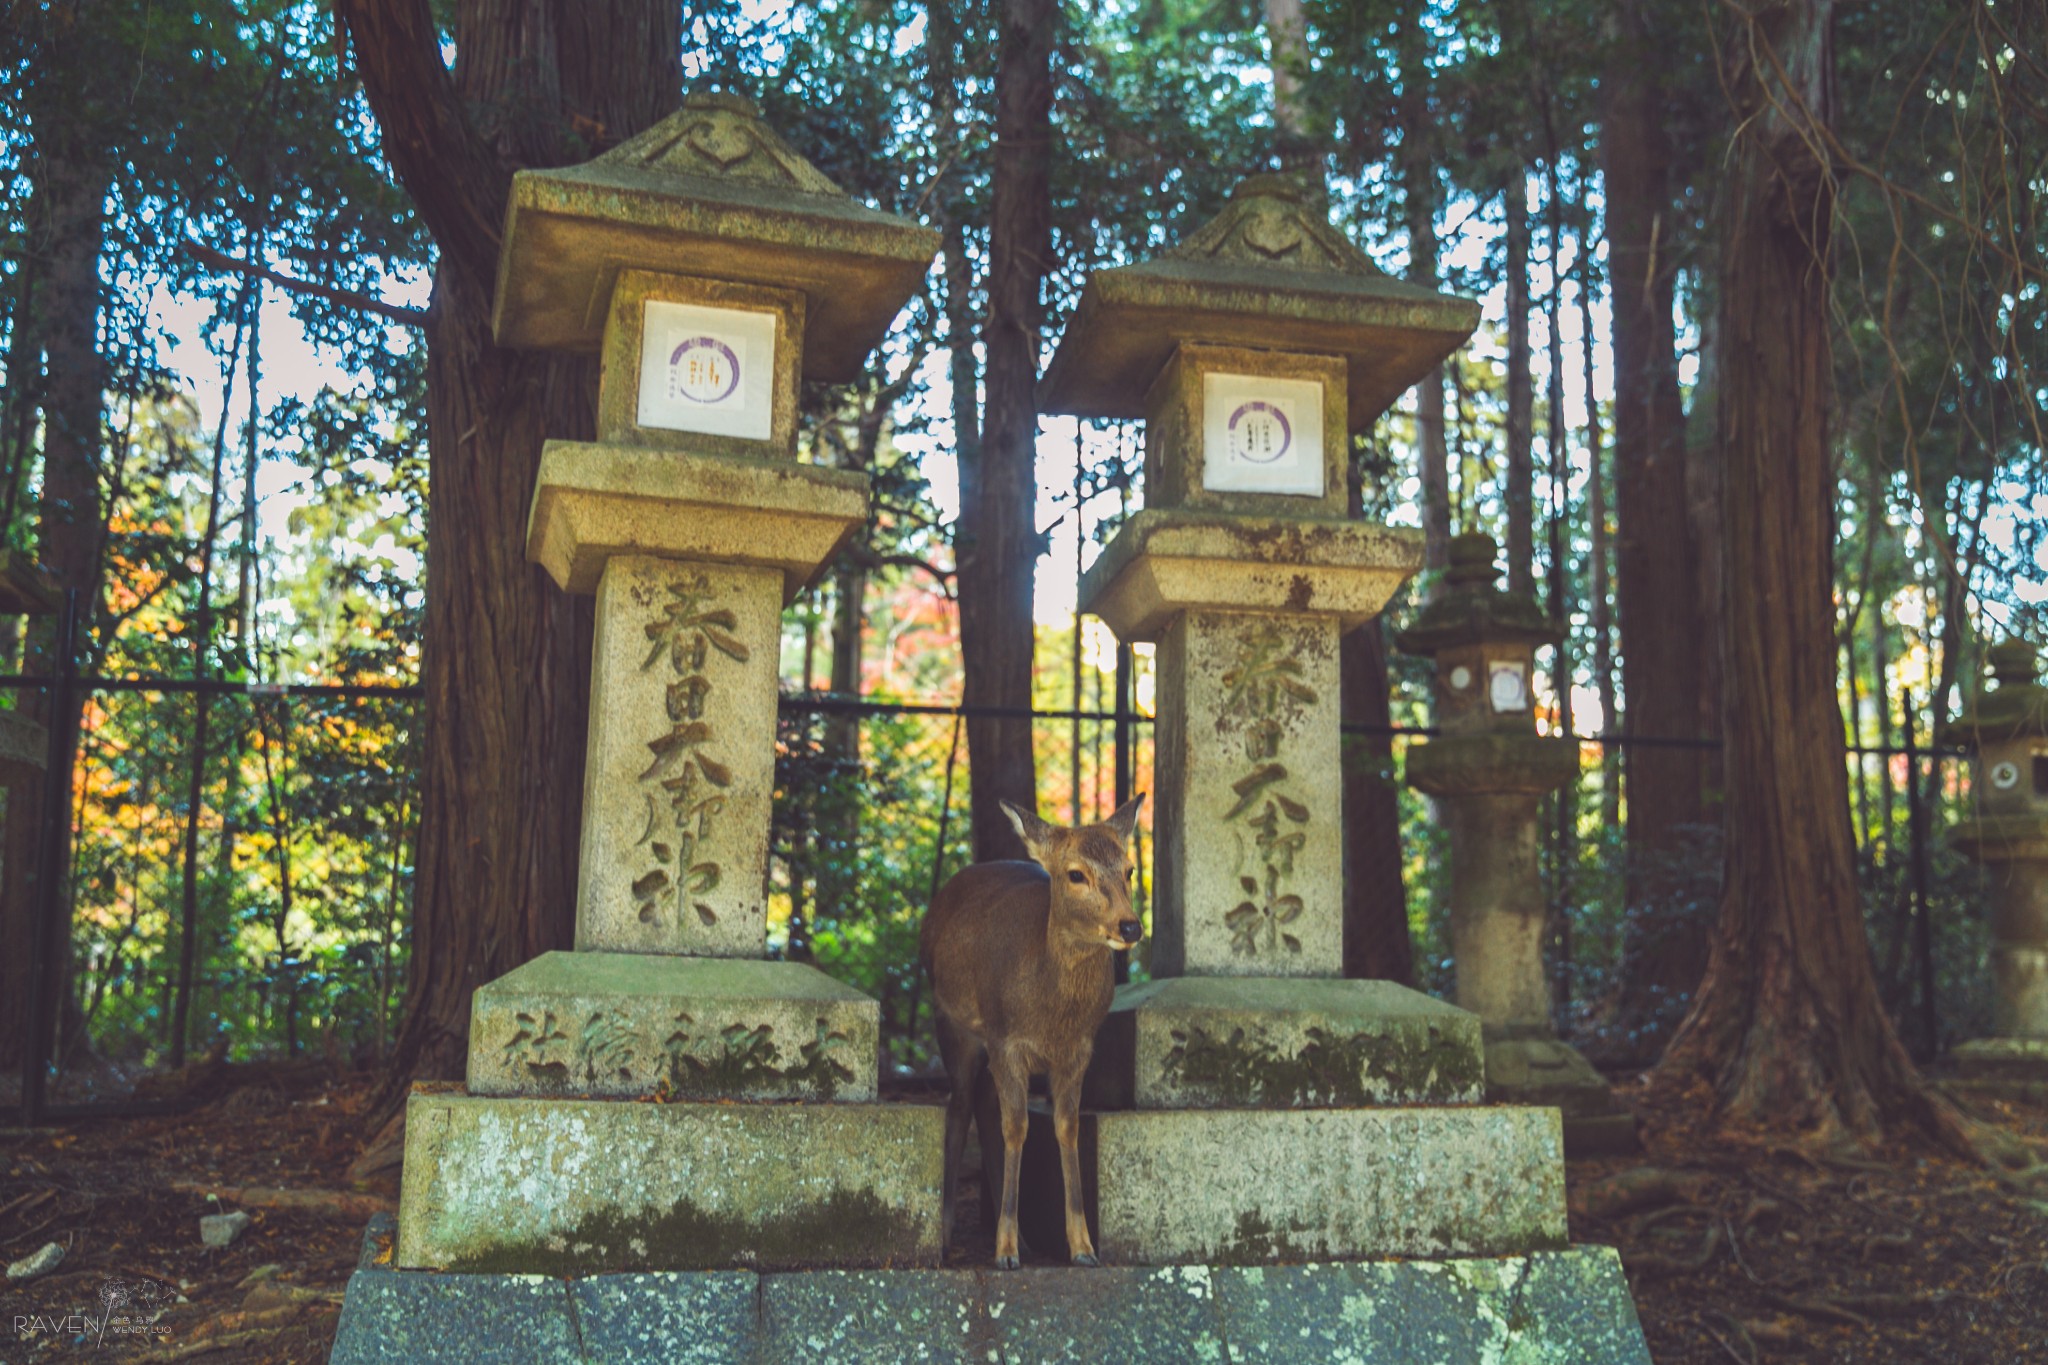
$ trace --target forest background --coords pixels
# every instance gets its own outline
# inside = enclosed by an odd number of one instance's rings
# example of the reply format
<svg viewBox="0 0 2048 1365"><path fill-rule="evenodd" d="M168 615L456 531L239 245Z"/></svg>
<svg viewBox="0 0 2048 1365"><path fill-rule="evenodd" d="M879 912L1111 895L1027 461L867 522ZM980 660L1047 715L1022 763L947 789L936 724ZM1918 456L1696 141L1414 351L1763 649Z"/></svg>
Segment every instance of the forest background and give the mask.
<svg viewBox="0 0 2048 1365"><path fill-rule="evenodd" d="M1142 498L1140 432L1037 416L1032 384L1089 272L1155 254L1209 216L1249 170L1292 172L1386 271L1486 301L1480 333L1353 446L1354 512L1426 531L1426 571L1378 622L1346 639L1348 969L1445 988L1441 835L1398 778L1407 729L1428 724L1427 670L1388 649L1464 528L1495 535L1509 577L1569 625L1540 688L1544 729L1587 736L1583 779L1548 810L1545 867L1559 1024L1610 1062L1655 1061L1712 970L1757 989L1740 948L1769 939L1805 973L1850 979L1814 1007L1871 1054L1933 1056L1988 1017L1980 882L1932 836L1970 798L1964 767L1925 749L1977 687L1987 642L2043 636L2048 488L2042 433L2048 173L2048 14L2014 3L1354 0L745 4L204 0L178 7L51 1L10 7L0 42L7 125L0 139L0 534L77 601L75 670L103 681L62 696L38 682L67 666L53 616L5 625L13 706L52 728L73 772L56 962L58 1093L107 1096L198 1054L327 1051L407 1080L456 1072L472 987L569 938L590 621L519 556L539 441L588 434L592 366L498 351L487 340L488 289L511 170L584 160L654 121L689 87L734 89L855 198L938 225L943 255L860 381L804 393L801 458L867 471L877 491L867 532L785 618L785 737L772 890L778 952L812 957L882 999L896 1061L927 1062L912 944L921 907L944 869L1011 852L997 797L1089 819L1146 776L1150 661L1073 614L1073 581ZM0 1066L23 1055L40 798L13 790L0 892ZM1826 1098L1789 1115L1946 1128L1836 1056L1802 1085ZM1746 1090L1705 1007L1685 1063L1734 1104ZM1770 840L1813 847L1814 886L1755 889ZM1798 820L1773 833L1760 742ZM1743 642L1820 668L1749 668Z"/></svg>

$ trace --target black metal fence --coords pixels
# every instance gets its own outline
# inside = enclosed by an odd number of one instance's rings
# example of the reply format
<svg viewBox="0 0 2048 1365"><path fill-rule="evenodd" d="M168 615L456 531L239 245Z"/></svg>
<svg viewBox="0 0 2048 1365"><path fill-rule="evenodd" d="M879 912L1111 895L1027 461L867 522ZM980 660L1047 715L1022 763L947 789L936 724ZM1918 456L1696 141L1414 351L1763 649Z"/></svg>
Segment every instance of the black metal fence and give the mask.
<svg viewBox="0 0 2048 1365"><path fill-rule="evenodd" d="M222 681L12 678L0 680L19 700L71 690L84 715L76 763L45 788L61 818L6 846L69 854L70 876L40 886L47 930L36 948L38 1041L0 1083L0 1104L46 1116L132 1105L151 1094L154 1076L199 1058L321 1057L372 1064L395 1033L403 983L417 809L419 691L392 687L273 687ZM784 697L769 886L771 951L812 961L881 1001L885 1043L899 1068L928 1067L929 1005L916 969L916 928L934 887L971 859L968 802L971 781L961 708L804 694ZM1970 798L1957 754L1908 745L1852 751L1850 778L1866 912L1880 984L1908 1040L1923 1056L1984 1028L1988 1015L1987 941L1977 869L1947 852L1939 834ZM1718 909L1719 851L1708 829L1682 853L1659 906L1629 905L1617 773L1631 745L1666 742L1602 736L1583 741L1580 780L1547 807L1544 876L1553 909L1552 955L1560 1025L1586 1039L1599 1033L1633 914L1706 923ZM1128 676L1102 707L1031 711L1043 811L1050 819L1097 819L1150 783L1152 720L1136 708ZM1345 760L1393 790L1399 815L1398 878L1422 987L1449 989L1445 843L1426 803L1401 783L1408 749L1428 729L1347 727L1357 737L1389 740L1391 761L1350 745ZM1149 805L1139 827L1138 901L1149 909L1152 847Z"/></svg>

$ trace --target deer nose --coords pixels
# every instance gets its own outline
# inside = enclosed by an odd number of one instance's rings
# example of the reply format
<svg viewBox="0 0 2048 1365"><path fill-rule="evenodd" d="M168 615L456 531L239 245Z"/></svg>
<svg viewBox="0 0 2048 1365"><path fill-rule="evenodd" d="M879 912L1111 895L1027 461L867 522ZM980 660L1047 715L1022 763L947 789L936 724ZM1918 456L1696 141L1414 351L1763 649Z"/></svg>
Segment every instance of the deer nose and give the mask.
<svg viewBox="0 0 2048 1365"><path fill-rule="evenodd" d="M1139 921L1132 919L1127 919L1120 922L1118 926L1119 937L1127 944L1135 944L1142 938L1142 927Z"/></svg>

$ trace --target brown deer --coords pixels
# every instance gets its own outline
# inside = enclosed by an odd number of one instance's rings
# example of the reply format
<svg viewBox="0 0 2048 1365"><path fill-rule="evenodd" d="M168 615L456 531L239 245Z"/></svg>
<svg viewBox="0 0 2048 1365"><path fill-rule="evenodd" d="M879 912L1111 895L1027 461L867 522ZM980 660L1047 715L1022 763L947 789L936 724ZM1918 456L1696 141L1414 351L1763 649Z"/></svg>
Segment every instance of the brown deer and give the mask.
<svg viewBox="0 0 2048 1365"><path fill-rule="evenodd" d="M964 868L939 889L921 929L920 960L933 987L938 1045L951 1086L946 1118L942 1207L943 1243L950 1243L955 1207L955 1187L979 1076L986 1065L999 1098L1004 1149L1002 1198L995 1261L1004 1270L1019 1265L1017 1204L1020 1158L1026 1134L1028 1085L1032 1074L1048 1075L1065 1191L1065 1227L1072 1262L1086 1266L1098 1265L1086 1223L1078 1151L1080 1090L1097 1029L1110 1007L1114 988L1113 952L1134 947L1143 931L1131 907L1129 844L1143 795L1128 802L1103 823L1073 828L1054 826L1003 801L1002 805L1033 861L991 861Z"/></svg>

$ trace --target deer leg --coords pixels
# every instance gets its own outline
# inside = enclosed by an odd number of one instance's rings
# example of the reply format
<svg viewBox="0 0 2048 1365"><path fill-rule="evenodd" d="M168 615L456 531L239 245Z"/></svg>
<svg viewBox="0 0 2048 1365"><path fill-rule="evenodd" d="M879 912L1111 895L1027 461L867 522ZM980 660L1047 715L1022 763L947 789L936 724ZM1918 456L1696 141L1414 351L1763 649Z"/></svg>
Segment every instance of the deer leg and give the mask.
<svg viewBox="0 0 2048 1365"><path fill-rule="evenodd" d="M1015 1269L1020 1265L1019 1252L1018 1208L1021 1155L1028 1128L1028 1074L1016 1058L999 1051L990 1056L989 1064L999 1100L1004 1146L1002 1201L997 1231L996 1264L999 1269Z"/></svg>
<svg viewBox="0 0 2048 1365"><path fill-rule="evenodd" d="M1065 1199L1065 1232L1071 1261L1078 1266L1099 1266L1087 1225L1078 1148L1080 1099L1082 1068L1076 1067L1069 1074L1053 1076L1052 1092L1054 1125L1060 1155Z"/></svg>
<svg viewBox="0 0 2048 1365"><path fill-rule="evenodd" d="M941 1056L951 1087L946 1110L942 1188L942 1255L951 1242L957 1207L957 1188L967 1130L972 1121L975 1087L988 1055L981 1040L965 1034L941 1019L937 1026Z"/></svg>

